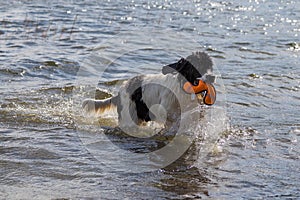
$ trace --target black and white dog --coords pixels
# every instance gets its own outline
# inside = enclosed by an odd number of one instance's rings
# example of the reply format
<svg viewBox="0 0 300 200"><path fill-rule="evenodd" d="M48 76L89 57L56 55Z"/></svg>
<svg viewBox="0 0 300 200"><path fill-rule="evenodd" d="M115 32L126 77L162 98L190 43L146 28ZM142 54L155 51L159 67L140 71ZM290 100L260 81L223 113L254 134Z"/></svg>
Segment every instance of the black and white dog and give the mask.
<svg viewBox="0 0 300 200"><path fill-rule="evenodd" d="M182 58L177 62L163 67L162 74L146 75L137 76L128 80L121 88L117 96L103 100L85 99L82 105L87 112L91 112L102 113L106 110L116 106L118 114L119 126L128 127L139 125L143 122L154 121L165 124L165 126L177 120L181 112L190 108L189 106L190 102L205 103L203 104L211 105L215 102L216 92L212 84L214 81L214 76L212 75L213 65L211 58L204 52L196 52L186 58Z"/></svg>

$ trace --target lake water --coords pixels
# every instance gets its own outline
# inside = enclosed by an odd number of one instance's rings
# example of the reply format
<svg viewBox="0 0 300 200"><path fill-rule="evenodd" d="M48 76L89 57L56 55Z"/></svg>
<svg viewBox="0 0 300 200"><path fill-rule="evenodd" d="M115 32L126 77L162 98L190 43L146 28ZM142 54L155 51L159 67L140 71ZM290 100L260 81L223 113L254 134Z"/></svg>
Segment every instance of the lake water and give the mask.
<svg viewBox="0 0 300 200"><path fill-rule="evenodd" d="M18 1L1 1L0 8L0 155L0 199L197 199L300 199L300 117L299 113L300 101L300 1L284 0L214 1L210 0L198 1L167 0L163 1ZM194 51L206 51L213 59L217 76L218 103L211 110L221 109L227 116L211 113L210 123L216 128L209 132L195 128L196 133L212 133L214 141L195 142L182 157L168 167L144 171L140 163L130 157L132 150L143 152L149 150L146 144L127 139L112 128L113 121L87 116L82 112L80 102L85 98L96 95L100 98L117 93L120 83L129 78L141 74L161 73L162 66L187 56ZM116 147L127 147L118 157L115 152ZM92 140L96 141L97 156L89 144ZM204 152L200 149L203 144L212 148Z"/></svg>

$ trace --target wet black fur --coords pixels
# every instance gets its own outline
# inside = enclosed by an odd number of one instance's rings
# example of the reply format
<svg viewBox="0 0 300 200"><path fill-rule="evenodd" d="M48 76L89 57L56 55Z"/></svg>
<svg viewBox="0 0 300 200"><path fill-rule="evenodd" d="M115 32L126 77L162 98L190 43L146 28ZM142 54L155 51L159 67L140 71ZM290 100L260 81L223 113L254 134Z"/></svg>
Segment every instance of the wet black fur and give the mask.
<svg viewBox="0 0 300 200"><path fill-rule="evenodd" d="M151 113L149 109L145 103L142 99L142 84L144 76L137 76L130 80L128 84L127 91L130 95L132 101L134 101L136 106L136 111L135 109L138 119L147 122L153 120L155 119L150 119L150 114L152 118L153 118L154 115L152 114ZM133 110L130 114L133 119L134 111ZM119 116L121 116L121 115L119 112Z"/></svg>

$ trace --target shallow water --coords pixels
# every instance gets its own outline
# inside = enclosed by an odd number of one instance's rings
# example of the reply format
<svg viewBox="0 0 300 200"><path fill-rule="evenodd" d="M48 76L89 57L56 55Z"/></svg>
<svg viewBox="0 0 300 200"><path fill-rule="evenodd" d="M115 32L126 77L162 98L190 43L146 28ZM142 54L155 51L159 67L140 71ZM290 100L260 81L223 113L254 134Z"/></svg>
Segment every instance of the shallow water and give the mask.
<svg viewBox="0 0 300 200"><path fill-rule="evenodd" d="M81 2L65 1L40 1L36 2L20 1L1 2L0 11L0 79L1 83L0 104L0 199L54 199L58 198L75 199L193 199L300 199L300 161L300 123L299 109L300 103L300 70L299 66L300 48L300 3L296 1L240 1L232 0L227 2L211 1L86 1ZM226 112L226 117L211 113L210 119L215 131L196 130L217 136L215 144L209 143L206 137L202 143L198 141L191 145L187 153L171 165L165 168L141 172L129 169L135 164L128 155L132 149L139 152L147 151L149 143L141 143L113 132L108 138L103 132L116 124L111 121L83 115L80 109L80 102L87 97L103 98L116 93L122 81L139 74L160 73L161 67L197 50L203 50L213 57L217 75L218 103L212 110L221 109ZM114 152L116 146L126 148L118 157ZM87 144L95 140L97 154ZM152 141L151 145L160 148L161 141ZM203 143L209 146L209 151L201 152ZM144 161L135 166L154 164ZM101 129L100 124L107 126Z"/></svg>

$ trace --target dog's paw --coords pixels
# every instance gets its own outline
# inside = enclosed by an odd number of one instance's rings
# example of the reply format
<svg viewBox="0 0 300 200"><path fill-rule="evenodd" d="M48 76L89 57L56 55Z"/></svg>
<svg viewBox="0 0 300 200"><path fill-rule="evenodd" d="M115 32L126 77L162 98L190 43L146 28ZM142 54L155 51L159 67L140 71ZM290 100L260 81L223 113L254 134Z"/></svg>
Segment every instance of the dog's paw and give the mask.
<svg viewBox="0 0 300 200"><path fill-rule="evenodd" d="M82 108L87 112L89 113L90 112L95 112L95 101L92 99L85 99L82 104Z"/></svg>

